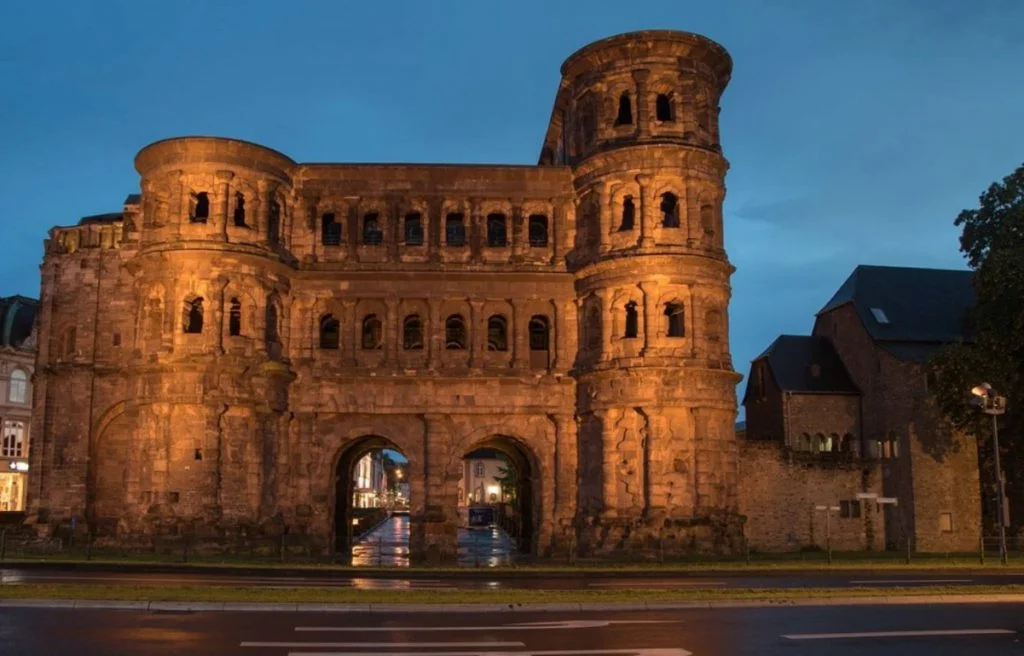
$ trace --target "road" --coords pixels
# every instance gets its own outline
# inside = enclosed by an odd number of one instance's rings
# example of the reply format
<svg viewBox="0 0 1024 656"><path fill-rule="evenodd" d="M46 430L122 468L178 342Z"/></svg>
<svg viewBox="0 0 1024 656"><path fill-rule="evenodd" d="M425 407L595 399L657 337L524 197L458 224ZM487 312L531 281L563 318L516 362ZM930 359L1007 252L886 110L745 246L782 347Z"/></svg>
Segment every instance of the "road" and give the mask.
<svg viewBox="0 0 1024 656"><path fill-rule="evenodd" d="M215 585L245 587L274 586L340 587L362 589L537 589L560 590L610 589L774 588L843 587L896 587L1024 585L1024 573L963 573L955 571L928 573L890 571L851 573L832 572L720 573L711 574L663 573L653 576L636 573L587 573L583 575L552 574L521 576L471 569L456 575L396 570L383 575L359 576L347 573L311 571L293 575L281 575L257 571L235 574L225 571L207 573L199 572L149 573L142 571L107 571L72 567L47 568L18 567L0 568L0 584L11 585L34 583L110 585L115 584L155 586Z"/></svg>
<svg viewBox="0 0 1024 656"><path fill-rule="evenodd" d="M352 550L351 565L356 566L400 567L409 565L409 517L405 515L393 515L359 540ZM508 565L515 561L518 554L510 537L499 528L483 529L472 529L460 528L457 533L458 553L458 565L463 566L495 567Z"/></svg>
<svg viewBox="0 0 1024 656"><path fill-rule="evenodd" d="M0 654L59 656L177 656L184 654L255 656L632 656L681 656L780 655L789 656L869 654L873 656L919 653L931 656L981 654L992 656L1023 653L1024 604L815 607L760 608L623 613L530 613L375 615L352 613L227 612L192 613L97 610L6 609L0 615Z"/></svg>

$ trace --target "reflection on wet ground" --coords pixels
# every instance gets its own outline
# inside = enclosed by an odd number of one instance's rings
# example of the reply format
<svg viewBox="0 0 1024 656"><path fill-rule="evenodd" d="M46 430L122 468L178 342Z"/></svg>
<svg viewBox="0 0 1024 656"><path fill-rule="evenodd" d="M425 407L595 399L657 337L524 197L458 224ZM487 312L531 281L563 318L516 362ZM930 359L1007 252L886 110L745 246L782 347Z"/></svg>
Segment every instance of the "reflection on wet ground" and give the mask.
<svg viewBox="0 0 1024 656"><path fill-rule="evenodd" d="M405 515L394 515L361 538L352 550L352 565L382 567L409 566L409 517ZM516 558L517 552L512 538L499 527L469 529L463 528L458 529L458 565L473 567L494 567L511 564Z"/></svg>

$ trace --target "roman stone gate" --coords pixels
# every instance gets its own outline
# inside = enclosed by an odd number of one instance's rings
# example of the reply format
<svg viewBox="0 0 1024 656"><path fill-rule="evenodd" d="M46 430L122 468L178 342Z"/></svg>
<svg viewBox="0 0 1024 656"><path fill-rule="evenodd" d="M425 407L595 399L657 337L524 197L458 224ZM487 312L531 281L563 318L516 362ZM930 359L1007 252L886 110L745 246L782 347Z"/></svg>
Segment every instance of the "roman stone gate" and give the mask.
<svg viewBox="0 0 1024 656"><path fill-rule="evenodd" d="M454 557L463 459L483 449L501 454L517 467L524 548L540 557L570 548L601 554L656 540L668 551L729 550L738 544L734 383L728 344L729 263L724 250L721 210L727 165L719 145L718 108L732 68L728 53L705 37L682 32L650 31L615 36L584 47L566 60L538 165L303 164L264 146L227 138L185 137L151 143L135 157L142 193L129 195L121 210L50 230L43 263L29 499L31 519L42 533L72 524L108 543L140 543L185 533L204 543L229 550L256 536L287 534L324 553L340 546L353 463L370 449L392 448L407 457L412 553L441 561Z"/></svg>

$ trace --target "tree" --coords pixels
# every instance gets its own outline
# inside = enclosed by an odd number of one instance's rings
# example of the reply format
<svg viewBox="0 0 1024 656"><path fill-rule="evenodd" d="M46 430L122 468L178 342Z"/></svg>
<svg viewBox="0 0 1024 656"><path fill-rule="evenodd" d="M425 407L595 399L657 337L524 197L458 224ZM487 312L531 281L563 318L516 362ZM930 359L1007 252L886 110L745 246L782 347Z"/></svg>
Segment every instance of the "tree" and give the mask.
<svg viewBox="0 0 1024 656"><path fill-rule="evenodd" d="M518 471L508 460L503 458L503 464L498 466L498 474L494 480L500 485L504 499L508 502L515 503L519 482Z"/></svg>
<svg viewBox="0 0 1024 656"><path fill-rule="evenodd" d="M983 491L983 509L989 526L994 524L995 477L990 439L992 432L991 418L983 414L971 402L970 388L986 381L1008 399L1008 411L1000 419L1000 443L1007 495L1015 512L1014 524L1019 525L1024 517L1024 400L1024 169L1024 164L1000 182L994 183L980 196L978 209L963 210L954 221L961 228L960 249L974 273L973 280L976 302L966 316L968 340L948 346L938 352L931 362L936 403L955 427L975 436L982 442L980 451Z"/></svg>

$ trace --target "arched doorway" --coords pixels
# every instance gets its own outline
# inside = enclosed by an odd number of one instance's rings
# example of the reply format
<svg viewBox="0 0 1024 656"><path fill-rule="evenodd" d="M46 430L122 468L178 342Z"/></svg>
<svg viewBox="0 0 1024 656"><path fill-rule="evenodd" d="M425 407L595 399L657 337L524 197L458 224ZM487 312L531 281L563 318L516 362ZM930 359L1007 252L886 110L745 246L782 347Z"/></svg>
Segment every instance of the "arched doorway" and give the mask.
<svg viewBox="0 0 1024 656"><path fill-rule="evenodd" d="M474 445L463 456L462 475L459 486L460 548L460 561L492 565L501 564L535 552L537 511L534 501L539 498L537 467L529 450L516 439L505 436L493 436Z"/></svg>
<svg viewBox="0 0 1024 656"><path fill-rule="evenodd" d="M334 533L335 552L350 558L353 565L380 566L409 565L409 491L407 458L391 441L379 436L363 436L342 451L335 466Z"/></svg>

